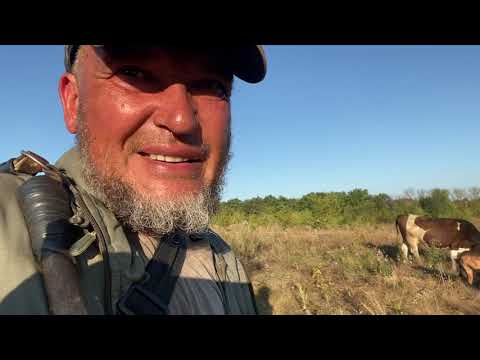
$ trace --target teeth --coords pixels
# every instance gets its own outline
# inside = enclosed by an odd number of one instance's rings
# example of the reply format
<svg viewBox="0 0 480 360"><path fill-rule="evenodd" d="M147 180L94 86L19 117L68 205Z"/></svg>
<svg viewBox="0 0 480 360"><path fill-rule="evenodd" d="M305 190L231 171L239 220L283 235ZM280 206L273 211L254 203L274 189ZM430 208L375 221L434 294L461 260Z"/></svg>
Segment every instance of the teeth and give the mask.
<svg viewBox="0 0 480 360"><path fill-rule="evenodd" d="M167 156L154 154L150 154L149 157L154 160L166 162L173 163L185 162L189 160L189 159L177 157Z"/></svg>

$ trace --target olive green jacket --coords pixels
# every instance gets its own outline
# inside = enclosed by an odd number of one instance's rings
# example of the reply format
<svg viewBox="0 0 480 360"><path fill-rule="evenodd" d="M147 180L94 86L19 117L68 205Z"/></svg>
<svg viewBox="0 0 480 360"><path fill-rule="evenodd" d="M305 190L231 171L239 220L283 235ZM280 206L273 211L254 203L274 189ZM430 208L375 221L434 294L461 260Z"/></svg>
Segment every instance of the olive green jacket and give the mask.
<svg viewBox="0 0 480 360"><path fill-rule="evenodd" d="M33 254L26 224L16 197L16 189L27 180L30 176L0 173L0 314L50 314L41 272ZM133 282L142 278L146 265L143 258L127 239L124 229L111 212L99 201L92 197L96 204L88 206L94 218L103 220L111 241L107 244L109 253L112 278L111 294L113 306ZM215 266L222 290L225 310L227 314L255 314L256 310L250 283L243 267L230 248L218 235L210 231L203 235L208 238L214 254ZM103 259L96 246L92 245L86 251L76 258L80 277L81 288L89 314L105 314L104 303L104 278ZM59 168L63 169L68 177L72 179L80 190L88 191L80 172L78 149L74 147L64 154L55 165Z"/></svg>

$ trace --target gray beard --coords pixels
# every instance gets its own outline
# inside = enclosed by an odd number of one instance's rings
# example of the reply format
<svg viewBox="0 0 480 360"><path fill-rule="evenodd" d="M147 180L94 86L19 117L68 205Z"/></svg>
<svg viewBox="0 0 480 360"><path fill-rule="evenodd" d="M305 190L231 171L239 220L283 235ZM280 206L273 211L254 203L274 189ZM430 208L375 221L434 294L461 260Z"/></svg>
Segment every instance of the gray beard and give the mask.
<svg viewBox="0 0 480 360"><path fill-rule="evenodd" d="M79 130L76 136L76 141L79 146L83 178L93 195L103 202L122 224L128 227L135 232L155 237L161 237L174 231L179 230L192 234L204 232L208 228L211 218L217 211L224 185L225 173L231 154L227 146L220 172L212 185L206 186L197 194L189 193L173 199L158 200L146 194L137 192L132 185L124 181L118 174L112 173L104 175L97 170L91 156L89 144L91 139L86 128L83 124L83 121L79 121Z"/></svg>

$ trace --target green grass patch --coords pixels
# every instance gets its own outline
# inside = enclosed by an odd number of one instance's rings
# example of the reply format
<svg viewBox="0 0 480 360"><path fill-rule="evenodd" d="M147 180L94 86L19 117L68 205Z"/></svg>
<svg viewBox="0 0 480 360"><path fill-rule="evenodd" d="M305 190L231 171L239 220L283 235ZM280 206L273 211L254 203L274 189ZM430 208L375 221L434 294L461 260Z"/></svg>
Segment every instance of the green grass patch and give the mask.
<svg viewBox="0 0 480 360"><path fill-rule="evenodd" d="M426 266L432 268L436 268L441 264L446 262L449 261L449 256L448 252L444 249L441 249L433 247L425 247L423 250L423 256L425 263Z"/></svg>

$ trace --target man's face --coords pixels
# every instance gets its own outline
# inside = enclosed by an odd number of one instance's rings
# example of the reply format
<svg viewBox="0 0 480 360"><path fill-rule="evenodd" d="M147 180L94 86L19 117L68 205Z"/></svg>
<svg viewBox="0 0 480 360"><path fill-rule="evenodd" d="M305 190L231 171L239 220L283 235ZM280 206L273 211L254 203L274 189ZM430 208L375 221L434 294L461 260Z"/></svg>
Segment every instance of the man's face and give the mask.
<svg viewBox="0 0 480 360"><path fill-rule="evenodd" d="M107 54L106 50L84 45L79 61L75 85L78 92L77 108L78 118L66 123L72 134L78 131L80 118L85 131L89 134L89 153L96 171L103 177L114 177L130 185L136 193L147 194L151 199L166 200L187 194L193 195L214 184L222 171L228 155L230 128L230 104L231 78L213 66L208 54L203 54L152 48L144 51Z"/></svg>

